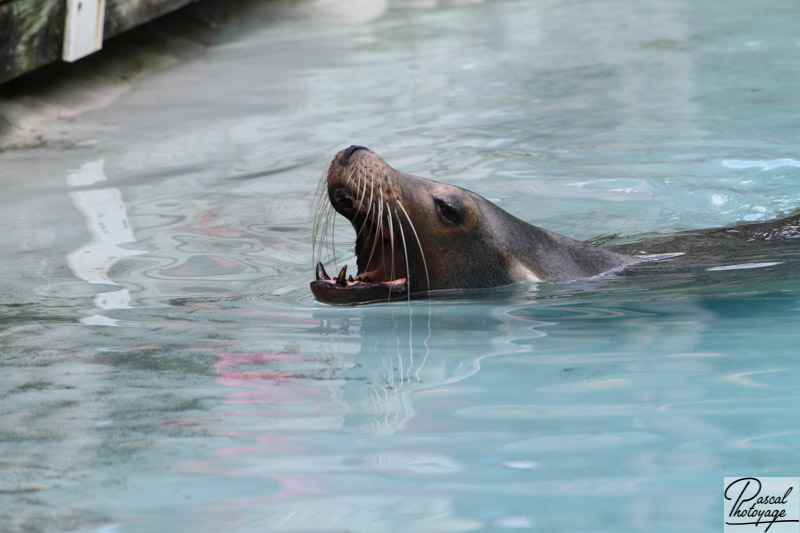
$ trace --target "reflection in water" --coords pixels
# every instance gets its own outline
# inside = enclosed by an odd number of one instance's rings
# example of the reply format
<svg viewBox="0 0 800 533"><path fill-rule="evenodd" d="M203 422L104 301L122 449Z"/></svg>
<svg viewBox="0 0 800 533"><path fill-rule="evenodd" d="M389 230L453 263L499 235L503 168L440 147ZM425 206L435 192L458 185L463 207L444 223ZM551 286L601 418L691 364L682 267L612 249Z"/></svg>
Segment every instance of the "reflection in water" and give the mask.
<svg viewBox="0 0 800 533"><path fill-rule="evenodd" d="M92 237L90 242L70 252L67 256L67 263L76 276L92 284L117 285L107 276L110 270L120 259L145 253L144 251L126 249L119 246L136 242L121 193L118 188L87 188L107 179L104 172L104 160L100 159L84 164L79 170L68 175L66 180L71 188L81 188L70 193L74 205L86 216L86 225ZM94 299L94 305L100 309L123 309L130 308L131 297L128 289L123 288L115 291L101 292ZM83 323L89 325L116 325L116 320L100 314L96 314L79 319Z"/></svg>
<svg viewBox="0 0 800 533"><path fill-rule="evenodd" d="M355 352L351 357L351 363L341 369L343 381L335 395L347 409L342 426L352 431L389 435L408 429L416 413L413 399L470 378L480 370L482 360L495 355L527 351L528 347L517 345L518 319L501 307L488 313L484 307L474 305L460 306L458 313L448 314L453 304L421 303L373 306L359 311L357 320L342 321L340 312L332 309L318 309L313 316L321 321L329 343L319 348L323 357L339 358L343 346ZM525 330L525 340L545 336L539 328L553 323L533 321Z"/></svg>
<svg viewBox="0 0 800 533"><path fill-rule="evenodd" d="M217 435L235 438L238 444L217 448L207 458L178 464L179 471L199 475L272 480L269 490L200 511L216 520L224 516L226 527L256 527L265 531L337 529L352 531L392 530L400 523L414 531L471 531L487 525L459 509L454 496L447 491L430 492L431 485L464 476L471 468L443 448L437 433L437 404L468 405L456 387L479 372L482 360L495 355L530 351L529 342L546 335L540 328L557 324L514 315L513 310L502 306L488 312L483 305L416 302L411 304L377 305L366 308L320 308L313 311L313 321L303 312L288 309L282 314L282 330L297 329L297 333L268 348L254 338L216 328L208 347L218 359L214 366L218 382L230 391L214 416L177 422L182 427L201 425ZM192 318L204 324L212 316L255 318L250 301L187 302ZM264 326L276 327L272 309ZM419 414L415 403L421 400L429 407ZM511 520L516 517L500 515L495 521ZM387 437L395 443L388 450L385 445ZM469 438L466 428L461 437Z"/></svg>

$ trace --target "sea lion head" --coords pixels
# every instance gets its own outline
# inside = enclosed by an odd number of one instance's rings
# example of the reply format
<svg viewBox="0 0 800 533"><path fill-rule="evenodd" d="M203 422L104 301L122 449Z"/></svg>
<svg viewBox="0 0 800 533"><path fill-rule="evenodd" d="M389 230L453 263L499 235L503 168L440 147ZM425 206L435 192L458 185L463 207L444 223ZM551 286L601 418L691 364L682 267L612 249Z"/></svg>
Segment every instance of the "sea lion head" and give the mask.
<svg viewBox="0 0 800 533"><path fill-rule="evenodd" d="M504 244L507 240L508 229L497 223L497 212L513 218L490 202L471 191L398 171L365 146L351 146L334 157L323 180L315 224L315 255L325 247L316 237L323 233L332 208L351 222L356 235L357 274L348 276L345 267L334 277L328 276L321 262L317 263L316 280L311 282L311 289L318 300L327 303L360 303L409 297L442 290L496 287L528 279L538 279L529 270L522 268Z"/></svg>

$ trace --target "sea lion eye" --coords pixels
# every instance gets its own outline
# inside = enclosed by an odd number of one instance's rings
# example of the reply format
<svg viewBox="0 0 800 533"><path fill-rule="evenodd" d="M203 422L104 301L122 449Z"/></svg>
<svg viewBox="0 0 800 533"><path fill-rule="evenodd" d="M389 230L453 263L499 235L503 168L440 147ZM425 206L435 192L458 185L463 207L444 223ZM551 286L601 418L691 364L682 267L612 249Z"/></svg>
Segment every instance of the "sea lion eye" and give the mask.
<svg viewBox="0 0 800 533"><path fill-rule="evenodd" d="M446 202L446 201L436 197L434 200L439 215L444 222L450 225L460 225L462 222L461 214L451 205Z"/></svg>

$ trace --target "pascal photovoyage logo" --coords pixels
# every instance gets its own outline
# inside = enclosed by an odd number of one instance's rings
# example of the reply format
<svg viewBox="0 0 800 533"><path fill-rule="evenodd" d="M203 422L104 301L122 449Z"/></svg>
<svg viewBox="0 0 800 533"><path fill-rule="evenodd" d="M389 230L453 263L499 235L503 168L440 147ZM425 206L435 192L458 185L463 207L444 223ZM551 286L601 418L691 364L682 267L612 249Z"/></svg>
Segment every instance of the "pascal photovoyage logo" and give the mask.
<svg viewBox="0 0 800 533"><path fill-rule="evenodd" d="M766 532L773 533L800 533L800 478L784 477L725 477L724 482L724 533Z"/></svg>

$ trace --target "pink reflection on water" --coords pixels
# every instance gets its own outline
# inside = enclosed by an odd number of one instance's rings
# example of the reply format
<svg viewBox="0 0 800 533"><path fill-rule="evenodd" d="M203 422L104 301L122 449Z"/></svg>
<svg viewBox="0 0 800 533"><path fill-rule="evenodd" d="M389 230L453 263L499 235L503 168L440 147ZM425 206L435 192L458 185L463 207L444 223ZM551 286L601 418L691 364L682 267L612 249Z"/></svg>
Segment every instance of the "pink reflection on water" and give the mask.
<svg viewBox="0 0 800 533"><path fill-rule="evenodd" d="M301 362L301 356L292 352L281 351L279 352L224 352L215 354L221 359L213 366L219 375L218 382L226 386L247 389L227 395L226 403L253 405L257 404L286 405L324 404L330 401L330 390L326 387L313 386L306 372L295 370L282 370L275 367L291 368Z"/></svg>

